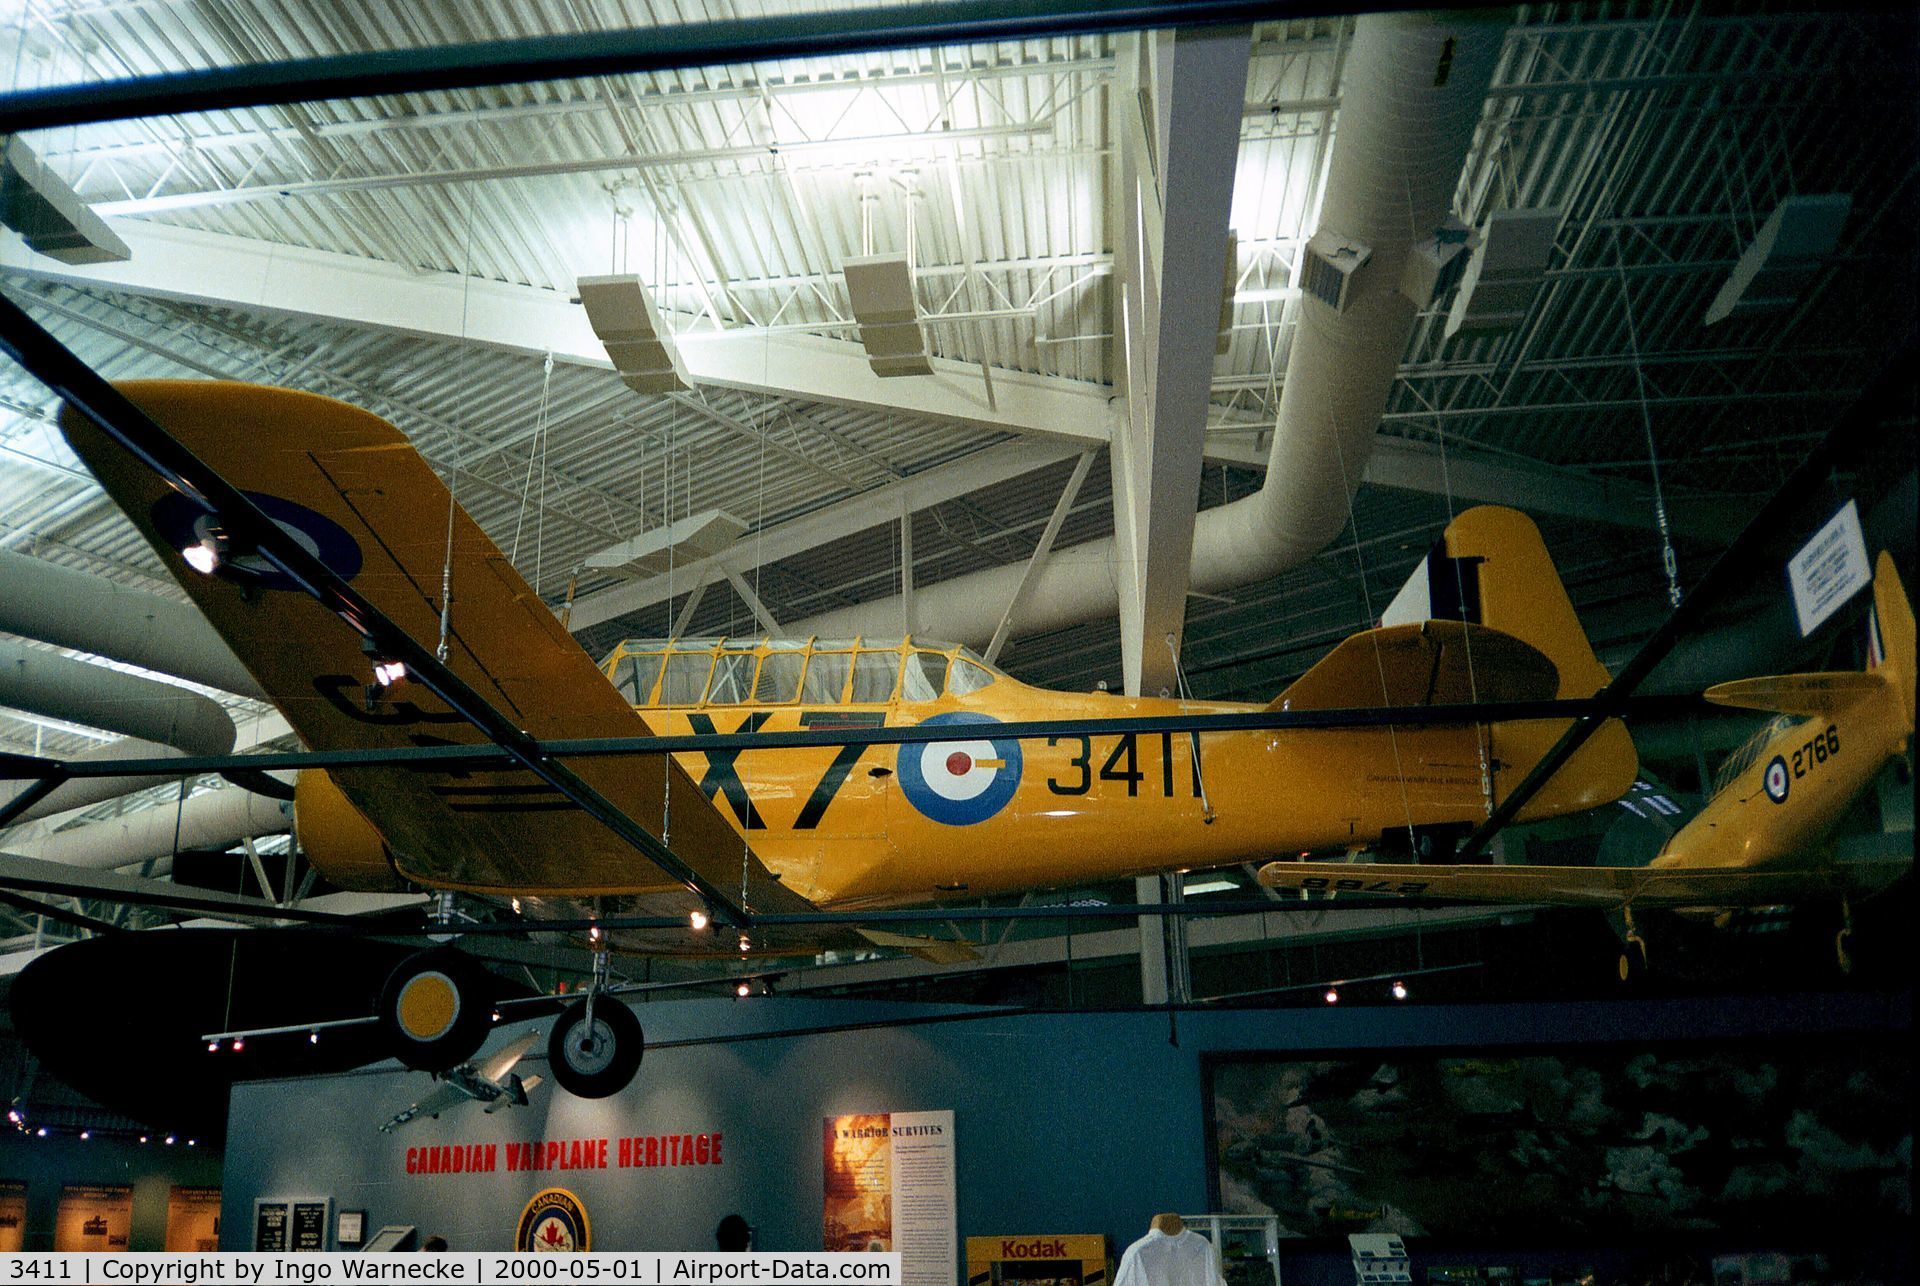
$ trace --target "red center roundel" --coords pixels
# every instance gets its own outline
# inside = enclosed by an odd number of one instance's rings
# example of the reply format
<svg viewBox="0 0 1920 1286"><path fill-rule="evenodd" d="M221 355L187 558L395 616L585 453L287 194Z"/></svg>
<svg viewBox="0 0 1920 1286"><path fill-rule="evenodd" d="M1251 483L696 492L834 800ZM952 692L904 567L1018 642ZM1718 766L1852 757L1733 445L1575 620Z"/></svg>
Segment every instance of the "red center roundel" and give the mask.
<svg viewBox="0 0 1920 1286"><path fill-rule="evenodd" d="M961 776L970 772L973 766L973 759L963 751L955 751L948 756L946 760L947 771L955 776Z"/></svg>

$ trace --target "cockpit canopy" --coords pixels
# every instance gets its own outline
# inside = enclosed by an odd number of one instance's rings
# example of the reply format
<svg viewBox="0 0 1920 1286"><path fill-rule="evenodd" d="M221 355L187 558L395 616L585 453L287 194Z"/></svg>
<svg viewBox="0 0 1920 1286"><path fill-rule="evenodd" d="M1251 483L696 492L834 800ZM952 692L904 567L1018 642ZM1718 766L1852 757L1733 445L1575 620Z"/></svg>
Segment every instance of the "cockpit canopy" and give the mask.
<svg viewBox="0 0 1920 1286"><path fill-rule="evenodd" d="M602 670L633 705L656 707L872 704L931 701L945 695L965 696L1001 679L1001 673L965 647L912 638L780 639L761 637L627 640L616 646L601 663Z"/></svg>

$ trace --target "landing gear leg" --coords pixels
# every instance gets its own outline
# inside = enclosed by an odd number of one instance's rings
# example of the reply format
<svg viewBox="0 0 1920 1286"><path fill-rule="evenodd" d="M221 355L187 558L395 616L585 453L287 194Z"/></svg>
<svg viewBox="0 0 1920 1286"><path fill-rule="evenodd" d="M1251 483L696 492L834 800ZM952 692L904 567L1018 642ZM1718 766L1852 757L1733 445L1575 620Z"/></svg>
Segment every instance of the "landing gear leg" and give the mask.
<svg viewBox="0 0 1920 1286"><path fill-rule="evenodd" d="M1637 929L1630 906L1623 909L1625 930L1623 947L1617 963L1618 977L1622 983L1630 983L1638 981L1644 977L1648 969L1648 955L1646 942Z"/></svg>
<svg viewBox="0 0 1920 1286"><path fill-rule="evenodd" d="M645 1052L642 1026L629 1007L616 998L602 995L608 984L610 961L604 946L594 952L593 971L586 997L565 1011L555 1025L549 1039L550 1068L561 1087L581 1098L603 1098L617 1093L631 1083Z"/></svg>
<svg viewBox="0 0 1920 1286"><path fill-rule="evenodd" d="M1853 964L1848 945L1853 930L1852 924L1850 898L1843 897L1841 904L1842 924L1835 937L1836 963L1842 975L1850 974Z"/></svg>

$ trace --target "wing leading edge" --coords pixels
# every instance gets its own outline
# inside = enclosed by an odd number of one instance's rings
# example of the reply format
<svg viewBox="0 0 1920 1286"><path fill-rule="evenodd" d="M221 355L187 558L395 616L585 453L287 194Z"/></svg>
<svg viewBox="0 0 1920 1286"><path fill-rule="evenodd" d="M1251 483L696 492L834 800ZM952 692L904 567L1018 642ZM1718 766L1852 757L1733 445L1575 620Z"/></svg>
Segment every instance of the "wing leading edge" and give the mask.
<svg viewBox="0 0 1920 1286"><path fill-rule="evenodd" d="M1729 907L1775 905L1828 896L1865 894L1883 888L1912 867L1904 858L1851 860L1809 869L1763 870L1737 868L1583 867L1508 865L1392 864L1286 861L1271 862L1259 869L1259 882L1270 888L1356 895L1585 907Z"/></svg>
<svg viewBox="0 0 1920 1286"><path fill-rule="evenodd" d="M371 603L429 649L439 640L441 585L452 584L445 663L500 711L538 738L646 735L646 727L401 434L383 419L349 405L307 393L232 383L145 380L119 386L132 401L300 538ZM380 748L479 743L482 736L417 682L369 692L371 664L357 633L309 596L280 584L270 568L233 550L217 575L202 575L183 559L183 548L212 537L206 517L70 408L61 417L67 439L311 749ZM670 893L677 888L639 854L530 773L420 771L380 767L337 771L339 787L380 831L401 874L422 884L487 892L581 896ZM811 904L780 885L688 775L668 758L630 756L570 761L581 777L652 832L665 833L671 797L670 847L717 887L741 888L744 863L747 901L758 911L804 912Z"/></svg>

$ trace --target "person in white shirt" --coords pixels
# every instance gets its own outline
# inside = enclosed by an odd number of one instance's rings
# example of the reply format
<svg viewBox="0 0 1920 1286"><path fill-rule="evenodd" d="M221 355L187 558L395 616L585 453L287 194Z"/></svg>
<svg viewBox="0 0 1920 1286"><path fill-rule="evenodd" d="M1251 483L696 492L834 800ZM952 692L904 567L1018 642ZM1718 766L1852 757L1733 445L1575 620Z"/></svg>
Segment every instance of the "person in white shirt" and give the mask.
<svg viewBox="0 0 1920 1286"><path fill-rule="evenodd" d="M1208 1239L1186 1228L1178 1214L1164 1213L1154 1216L1148 1233L1127 1248L1122 1257L1113 1286L1226 1286L1217 1250Z"/></svg>

